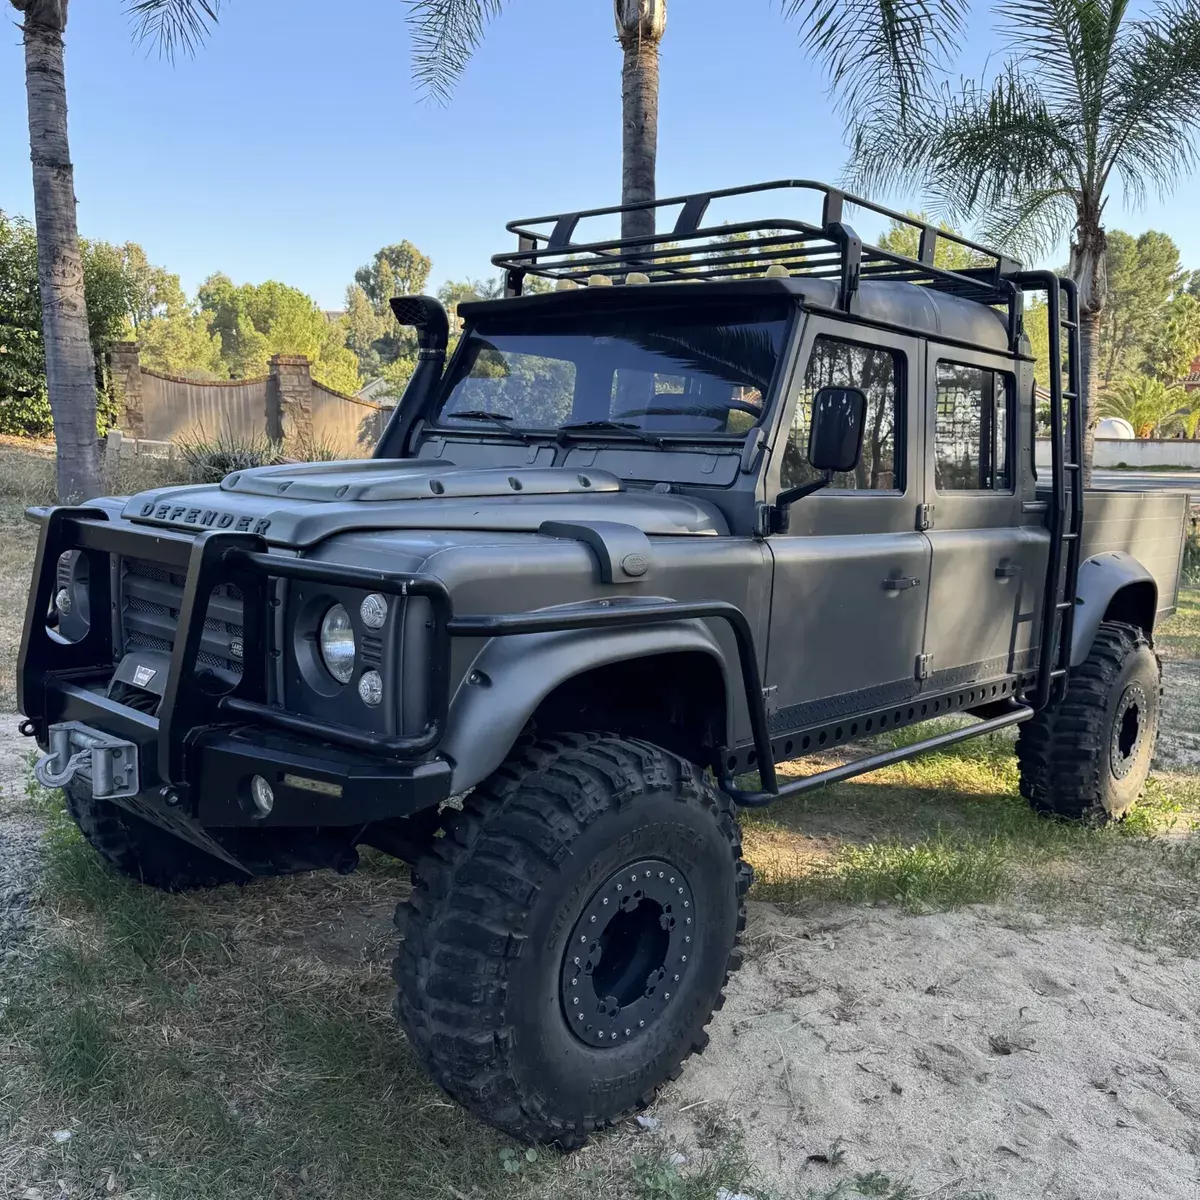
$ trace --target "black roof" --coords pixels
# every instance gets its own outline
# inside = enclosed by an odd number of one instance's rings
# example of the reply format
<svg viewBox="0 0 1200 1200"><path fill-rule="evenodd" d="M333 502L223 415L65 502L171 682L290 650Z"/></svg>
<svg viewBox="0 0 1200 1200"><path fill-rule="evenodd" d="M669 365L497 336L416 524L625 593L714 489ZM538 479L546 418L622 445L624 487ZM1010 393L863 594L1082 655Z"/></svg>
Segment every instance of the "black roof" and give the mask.
<svg viewBox="0 0 1200 1200"><path fill-rule="evenodd" d="M830 280L799 277L718 281L704 284L667 282L638 285L581 287L570 290L459 304L460 315L473 323L501 320L510 316L574 316L601 309L686 308L690 311L710 306L724 308L742 301L798 298L812 308L838 309L838 284ZM978 345L982 349L1009 350L1007 314L978 302L904 282L864 280L851 302L850 315L922 334Z"/></svg>

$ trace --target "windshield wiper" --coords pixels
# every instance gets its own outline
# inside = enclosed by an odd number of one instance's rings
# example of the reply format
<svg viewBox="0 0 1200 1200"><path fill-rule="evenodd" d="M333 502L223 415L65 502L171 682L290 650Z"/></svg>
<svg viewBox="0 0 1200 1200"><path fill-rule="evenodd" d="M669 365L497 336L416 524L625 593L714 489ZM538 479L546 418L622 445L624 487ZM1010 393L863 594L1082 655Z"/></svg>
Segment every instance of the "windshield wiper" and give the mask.
<svg viewBox="0 0 1200 1200"><path fill-rule="evenodd" d="M488 420L498 425L502 430L515 436L526 444L531 444L533 439L522 430L513 428L509 423L515 419L512 415L479 409L467 409L443 414L445 419Z"/></svg>
<svg viewBox="0 0 1200 1200"><path fill-rule="evenodd" d="M640 440L661 449L665 447L662 440L633 423L608 419L600 419L567 423L560 426L560 433L567 433L608 430L631 433Z"/></svg>

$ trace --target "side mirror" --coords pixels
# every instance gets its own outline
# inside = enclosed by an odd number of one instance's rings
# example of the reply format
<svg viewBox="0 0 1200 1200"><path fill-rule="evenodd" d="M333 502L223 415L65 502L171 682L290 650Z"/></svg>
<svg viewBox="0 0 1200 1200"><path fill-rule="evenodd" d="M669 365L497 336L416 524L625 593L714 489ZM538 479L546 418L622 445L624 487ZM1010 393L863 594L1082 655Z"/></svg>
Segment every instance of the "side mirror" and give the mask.
<svg viewBox="0 0 1200 1200"><path fill-rule="evenodd" d="M851 471L860 461L866 419L867 399L862 389L842 387L823 387L814 396L807 458L811 466L819 471L837 473Z"/></svg>
<svg viewBox="0 0 1200 1200"><path fill-rule="evenodd" d="M823 387L814 396L807 457L810 465L823 474L818 478L781 492L770 512L765 532L778 533L787 531L791 504L829 485L834 473L852 470L860 460L865 428L867 400L864 392L857 388Z"/></svg>

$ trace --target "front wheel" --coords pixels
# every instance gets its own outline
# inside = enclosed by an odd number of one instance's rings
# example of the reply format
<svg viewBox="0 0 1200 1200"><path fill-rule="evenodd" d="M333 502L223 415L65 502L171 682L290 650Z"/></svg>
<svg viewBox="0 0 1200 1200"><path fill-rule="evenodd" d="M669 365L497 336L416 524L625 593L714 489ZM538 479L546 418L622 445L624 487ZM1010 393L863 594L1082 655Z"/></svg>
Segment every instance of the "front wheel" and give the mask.
<svg viewBox="0 0 1200 1200"><path fill-rule="evenodd" d="M1138 800L1149 773L1158 731L1161 694L1161 667L1144 632L1134 626L1106 621L1099 628L1087 659L1070 673L1065 696L1021 726L1017 744L1021 792L1036 810L1051 816L1102 823L1123 818Z"/></svg>
<svg viewBox="0 0 1200 1200"><path fill-rule="evenodd" d="M745 922L744 897L751 880L731 802L695 766L649 743L603 735L571 735L524 748L473 793L413 871L413 897L397 916L406 934L396 962L397 1015L435 1081L483 1120L519 1138L575 1147L593 1131L649 1104L662 1082L678 1076L683 1060L708 1042L704 1027L723 1002L723 986L741 958L734 946Z"/></svg>

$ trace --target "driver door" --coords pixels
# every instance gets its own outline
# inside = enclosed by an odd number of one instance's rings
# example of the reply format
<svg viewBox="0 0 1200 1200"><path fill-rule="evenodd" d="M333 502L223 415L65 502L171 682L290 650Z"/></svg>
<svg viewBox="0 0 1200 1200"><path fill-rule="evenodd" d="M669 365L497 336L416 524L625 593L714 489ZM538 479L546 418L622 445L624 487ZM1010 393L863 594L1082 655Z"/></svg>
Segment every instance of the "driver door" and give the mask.
<svg viewBox="0 0 1200 1200"><path fill-rule="evenodd" d="M778 435L766 499L816 476L806 457L812 398L820 386L860 387L868 401L862 458L854 471L835 477L829 486L792 504L788 531L766 539L775 563L766 675L774 735L911 700L921 691L918 676L923 649L931 558L930 542L917 528L918 507L923 497L923 421L911 419L910 402L920 414L921 341L814 316L806 327L798 371Z"/></svg>

